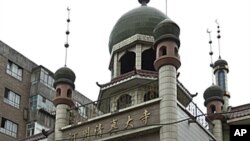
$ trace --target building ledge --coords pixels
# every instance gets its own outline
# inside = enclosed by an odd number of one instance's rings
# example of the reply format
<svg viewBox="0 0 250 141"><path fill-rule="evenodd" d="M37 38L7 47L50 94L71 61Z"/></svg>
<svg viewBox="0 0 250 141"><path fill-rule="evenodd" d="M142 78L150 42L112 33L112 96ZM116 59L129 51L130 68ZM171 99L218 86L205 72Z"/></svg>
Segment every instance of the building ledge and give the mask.
<svg viewBox="0 0 250 141"><path fill-rule="evenodd" d="M138 108L143 107L146 105L148 105L162 101L161 100L161 98L158 98L145 102L138 104L122 109L115 111L105 114L92 118L89 119L83 122L78 122L75 124L68 125L64 127L61 128L62 132L64 130L66 130L80 126L87 124L91 122L93 122L107 117L112 116L116 114L119 114L130 111L131 110Z"/></svg>
<svg viewBox="0 0 250 141"><path fill-rule="evenodd" d="M131 129L131 130L130 132L122 133L118 135L115 135L108 137L97 140L95 141L106 141L111 140L117 138L118 138L126 136L130 136L134 134L141 133L139 132L152 131L150 132L160 130L161 126L159 125L148 125L144 127L140 127L136 129Z"/></svg>

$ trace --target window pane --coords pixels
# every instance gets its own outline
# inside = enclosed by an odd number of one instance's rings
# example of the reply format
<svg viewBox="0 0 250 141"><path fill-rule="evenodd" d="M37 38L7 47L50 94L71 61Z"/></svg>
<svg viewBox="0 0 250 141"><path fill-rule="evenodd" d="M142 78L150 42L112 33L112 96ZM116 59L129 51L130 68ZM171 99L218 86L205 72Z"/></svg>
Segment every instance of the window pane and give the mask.
<svg viewBox="0 0 250 141"><path fill-rule="evenodd" d="M12 64L12 72L16 74L18 74L18 66L14 64Z"/></svg>
<svg viewBox="0 0 250 141"><path fill-rule="evenodd" d="M8 70L10 70L11 66L10 62L8 62L7 67Z"/></svg>
<svg viewBox="0 0 250 141"><path fill-rule="evenodd" d="M17 133L17 130L18 126L17 128L18 125L13 122L8 120L4 118L2 118L1 126L0 130L1 128L0 132L1 132L8 135L15 137L16 137Z"/></svg>
<svg viewBox="0 0 250 141"><path fill-rule="evenodd" d="M5 91L4 98L5 96L4 101L4 102L14 107L19 108L20 100L20 96L17 94L13 92L6 88L5 87Z"/></svg>
<svg viewBox="0 0 250 141"><path fill-rule="evenodd" d="M21 80L22 80L22 69L19 68L18 71L18 79Z"/></svg>
<svg viewBox="0 0 250 141"><path fill-rule="evenodd" d="M17 125L15 124L13 124L13 128L12 131L16 133L17 131Z"/></svg>
<svg viewBox="0 0 250 141"><path fill-rule="evenodd" d="M20 96L16 95L15 103L18 104L20 103Z"/></svg>
<svg viewBox="0 0 250 141"><path fill-rule="evenodd" d="M11 101L14 101L15 99L15 94L11 91L9 91L9 95L8 99Z"/></svg>
<svg viewBox="0 0 250 141"><path fill-rule="evenodd" d="M7 73L12 76L20 80L22 80L22 68L15 64L9 61L7 65Z"/></svg>

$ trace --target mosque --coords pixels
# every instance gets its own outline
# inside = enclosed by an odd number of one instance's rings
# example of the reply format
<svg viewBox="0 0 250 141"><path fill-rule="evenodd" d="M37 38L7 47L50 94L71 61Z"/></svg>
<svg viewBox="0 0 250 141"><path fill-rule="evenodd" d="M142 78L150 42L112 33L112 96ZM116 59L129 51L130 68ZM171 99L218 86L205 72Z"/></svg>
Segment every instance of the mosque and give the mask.
<svg viewBox="0 0 250 141"><path fill-rule="evenodd" d="M55 107L54 127L47 129L43 129L40 133L18 139L21 141L36 141L36 140L49 141L125 141L129 140L134 141L230 141L230 127L234 125L245 125L250 123L250 104L241 105L234 107L230 107L230 95L227 85L227 75L229 72L228 62L220 57L211 65L215 79L215 83L206 89L203 94L204 100L204 105L207 110L204 114L192 100L196 95L190 93L186 87L178 80L178 70L181 65L181 61L179 51L181 48L181 41L179 37L181 28L165 14L155 8L148 6L149 0L139 0L140 6L129 11L120 17L114 26L109 39L110 62L108 67L111 72L111 81L103 84L96 83L100 89L98 98L95 102L88 100L79 105L75 105L74 94L75 87L74 83L76 76L72 70L66 66L58 69L53 76L53 87L55 91L52 101ZM3 126L5 125L1 125L1 134Z"/></svg>

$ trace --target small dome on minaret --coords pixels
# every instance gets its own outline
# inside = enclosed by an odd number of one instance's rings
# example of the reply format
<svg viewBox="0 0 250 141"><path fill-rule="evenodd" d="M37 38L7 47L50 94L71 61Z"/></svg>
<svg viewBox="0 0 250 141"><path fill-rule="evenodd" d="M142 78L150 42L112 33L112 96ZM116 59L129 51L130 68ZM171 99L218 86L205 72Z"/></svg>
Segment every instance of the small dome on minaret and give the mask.
<svg viewBox="0 0 250 141"><path fill-rule="evenodd" d="M55 81L53 85L53 86L55 89L57 85L60 84L67 84L71 85L73 89L75 88L74 81L75 83L75 78L76 78L75 74L70 68L66 67L63 67L59 69L55 72L54 77Z"/></svg>
<svg viewBox="0 0 250 141"><path fill-rule="evenodd" d="M223 104L224 102L223 97L224 93L222 89L218 86L217 85L213 85L211 86L205 90L203 97L204 97L205 102L204 104L205 106L211 101L217 100L222 102Z"/></svg>
<svg viewBox="0 0 250 141"><path fill-rule="evenodd" d="M180 33L180 29L178 25L176 23L169 19L166 19L157 24L153 31L154 39L155 39L154 46L155 50L156 48L156 59L154 64L155 66L156 71L157 70L163 65L174 65L176 68L177 69L181 66L180 57L178 52L180 45L180 41L179 37Z"/></svg>
<svg viewBox="0 0 250 141"><path fill-rule="evenodd" d="M53 100L54 105L63 104L69 105L70 107L74 106L74 104L72 100L72 97L73 91L75 87L74 83L76 78L75 74L70 68L66 67L62 67L55 72L54 77L55 80L53 86L56 90L56 96Z"/></svg>
<svg viewBox="0 0 250 141"><path fill-rule="evenodd" d="M180 29L178 25L176 23L169 19L164 19L166 20L161 21L155 28L153 32L154 32L155 44L155 46L160 42L163 40L172 40L176 42L179 48L180 44L179 36L180 34Z"/></svg>
<svg viewBox="0 0 250 141"><path fill-rule="evenodd" d="M218 59L214 64L213 66L214 70L214 74L217 70L221 69L225 69L228 73L229 72L228 65L227 61L222 59Z"/></svg>

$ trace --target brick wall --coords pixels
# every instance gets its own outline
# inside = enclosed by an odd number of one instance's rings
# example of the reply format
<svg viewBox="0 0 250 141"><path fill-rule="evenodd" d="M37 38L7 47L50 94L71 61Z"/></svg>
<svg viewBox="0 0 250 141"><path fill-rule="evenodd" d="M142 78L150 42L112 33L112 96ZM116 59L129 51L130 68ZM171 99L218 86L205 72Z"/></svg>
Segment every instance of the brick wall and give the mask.
<svg viewBox="0 0 250 141"><path fill-rule="evenodd" d="M30 86L30 79L31 75L30 72L25 69L23 69L23 77L22 81L21 81L6 73L7 63L8 63L8 59L2 56L0 56L0 98L1 96L0 102L0 106L1 108L0 113L0 117L3 117L12 121L18 124L18 133L17 138L21 138L25 137L26 131L26 122L23 118L23 110L28 108L28 102ZM5 103L3 100L5 89L6 88L7 88L21 96L19 109L16 108L10 105ZM6 140L10 141L13 140L17 140L15 139L9 139L9 137L6 137ZM0 136L2 139L5 138L5 134L3 137L1 132Z"/></svg>
<svg viewBox="0 0 250 141"><path fill-rule="evenodd" d="M16 138L0 133L0 140L7 141L14 141L18 139L24 138L26 135L26 120L24 120L24 109L28 108L30 89L31 72L32 68L37 65L7 45L0 41L0 118L4 117L5 118L9 120L18 124L18 127L17 138ZM4 102L4 96L5 88L7 88L16 93L20 95L20 104L19 109L12 106ZM10 75L6 72L8 60L9 60L21 67L23 70L22 81L19 80Z"/></svg>

